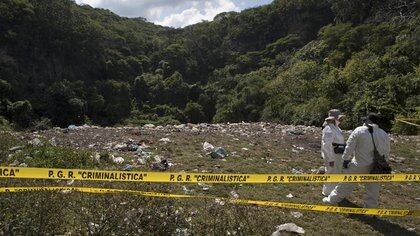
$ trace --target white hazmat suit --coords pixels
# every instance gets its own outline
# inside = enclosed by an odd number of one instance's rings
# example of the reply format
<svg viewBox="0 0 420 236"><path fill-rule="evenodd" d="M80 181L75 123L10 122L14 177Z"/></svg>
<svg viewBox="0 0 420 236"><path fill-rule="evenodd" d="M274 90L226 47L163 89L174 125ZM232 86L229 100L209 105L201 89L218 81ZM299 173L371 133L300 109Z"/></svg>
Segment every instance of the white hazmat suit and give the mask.
<svg viewBox="0 0 420 236"><path fill-rule="evenodd" d="M344 138L342 132L340 128L333 124L329 124L322 130L321 152L324 162L326 169L326 174L338 174L342 173L342 161L341 154L337 154L334 152L333 143L344 144ZM325 183L323 186L322 194L326 196L330 194L337 184L338 183ZM334 166L330 166L330 162L334 162Z"/></svg>
<svg viewBox="0 0 420 236"><path fill-rule="evenodd" d="M374 147L372 141L371 135L367 126L362 126L355 129L349 137L345 151L343 155L343 160L351 160L347 169L343 169L343 174L369 174L372 168L374 156ZM328 197L324 198L323 202L332 204L336 204L351 194L354 189L357 185L357 183L339 183ZM380 155L385 155L386 158L389 158L390 150L390 140L388 135L384 130L380 129L377 125L373 124L373 134L376 147ZM364 203L364 207L369 208L376 208L378 205L378 200L380 188L380 183L364 183L365 187ZM352 157L354 153L354 157Z"/></svg>

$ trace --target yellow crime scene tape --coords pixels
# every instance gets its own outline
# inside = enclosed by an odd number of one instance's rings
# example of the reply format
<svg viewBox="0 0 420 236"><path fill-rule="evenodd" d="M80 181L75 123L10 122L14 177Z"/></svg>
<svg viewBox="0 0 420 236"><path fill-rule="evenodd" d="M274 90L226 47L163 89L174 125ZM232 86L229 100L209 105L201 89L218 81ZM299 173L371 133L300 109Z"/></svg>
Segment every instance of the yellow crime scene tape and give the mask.
<svg viewBox="0 0 420 236"><path fill-rule="evenodd" d="M417 124L410 122L407 121L402 119L396 119L394 120L398 121L408 124L415 126L420 127L420 125L418 124Z"/></svg>
<svg viewBox="0 0 420 236"><path fill-rule="evenodd" d="M235 174L213 173L182 173L154 172L126 171L93 170L83 169L69 169L47 168L19 167L0 167L0 178L15 178L38 179L67 179L82 180L105 181L148 182L175 183L247 183L251 184L272 183L314 183L337 182L418 182L420 179L420 174L296 174L292 175L288 174Z"/></svg>
<svg viewBox="0 0 420 236"><path fill-rule="evenodd" d="M21 192L50 191L73 191L89 193L98 193L102 194L111 193L127 193L149 197L174 198L193 198L216 199L235 204L239 204L256 205L292 209L307 210L312 211L325 212L347 214L360 214L365 215L388 216L420 216L420 210L392 209L384 209L364 208L342 207L336 206L314 205L310 204L290 203L256 200L238 199L201 195L200 196L180 194L176 194L153 192L149 192L133 190L101 188L79 187L0 187L0 193Z"/></svg>

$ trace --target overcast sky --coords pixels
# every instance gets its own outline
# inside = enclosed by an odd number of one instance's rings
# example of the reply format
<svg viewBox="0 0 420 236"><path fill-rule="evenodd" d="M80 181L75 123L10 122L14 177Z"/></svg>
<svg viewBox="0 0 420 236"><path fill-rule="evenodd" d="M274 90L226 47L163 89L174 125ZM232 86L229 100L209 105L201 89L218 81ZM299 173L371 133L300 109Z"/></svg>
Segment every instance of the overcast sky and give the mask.
<svg viewBox="0 0 420 236"><path fill-rule="evenodd" d="M87 4L93 7L108 9L121 16L132 17L144 17L149 21L161 25L175 27L181 27L200 22L203 20L211 21L214 16L222 12L235 11L240 11L244 9L262 5L272 2L272 0L75 0L79 4Z"/></svg>

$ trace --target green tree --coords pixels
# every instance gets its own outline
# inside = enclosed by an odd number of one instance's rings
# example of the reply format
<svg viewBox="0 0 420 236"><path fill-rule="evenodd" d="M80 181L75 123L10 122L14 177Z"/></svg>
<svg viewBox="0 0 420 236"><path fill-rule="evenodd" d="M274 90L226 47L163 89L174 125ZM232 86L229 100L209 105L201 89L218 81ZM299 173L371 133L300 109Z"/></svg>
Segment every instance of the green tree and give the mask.
<svg viewBox="0 0 420 236"><path fill-rule="evenodd" d="M32 117L32 107L29 101L25 100L26 101L18 101L13 103L9 108L9 113L12 121L18 125L23 128L27 128L30 125Z"/></svg>
<svg viewBox="0 0 420 236"><path fill-rule="evenodd" d="M200 104L192 102L188 102L184 110L184 113L186 117L188 122L194 123L198 123L203 121L204 119L204 114L202 106Z"/></svg>

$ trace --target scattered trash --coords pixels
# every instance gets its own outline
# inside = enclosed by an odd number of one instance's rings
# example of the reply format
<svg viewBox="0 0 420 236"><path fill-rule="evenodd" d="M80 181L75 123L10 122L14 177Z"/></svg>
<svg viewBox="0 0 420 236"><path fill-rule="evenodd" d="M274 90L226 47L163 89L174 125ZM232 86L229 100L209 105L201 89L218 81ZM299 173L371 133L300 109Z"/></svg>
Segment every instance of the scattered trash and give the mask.
<svg viewBox="0 0 420 236"><path fill-rule="evenodd" d="M403 157L392 157L392 156L388 159L392 162L397 163L403 163L405 162L405 158Z"/></svg>
<svg viewBox="0 0 420 236"><path fill-rule="evenodd" d="M113 149L122 151L127 147L126 144L118 144L114 145Z"/></svg>
<svg viewBox="0 0 420 236"><path fill-rule="evenodd" d="M203 149L206 153L208 155L214 159L222 159L228 156L228 155L226 151L223 147L218 147L216 148L211 144L207 142L204 142L203 147Z"/></svg>
<svg viewBox="0 0 420 236"><path fill-rule="evenodd" d="M249 151L249 149L245 147L240 150L246 151Z"/></svg>
<svg viewBox="0 0 420 236"><path fill-rule="evenodd" d="M117 157L112 159L113 163L120 164L122 164L124 162L124 158L120 157Z"/></svg>
<svg viewBox="0 0 420 236"><path fill-rule="evenodd" d="M408 231L413 232L417 229L415 228L407 228Z"/></svg>
<svg viewBox="0 0 420 236"><path fill-rule="evenodd" d="M72 179L73 180L68 180L66 184L69 185L71 185L76 181Z"/></svg>
<svg viewBox="0 0 420 236"><path fill-rule="evenodd" d="M299 212L290 212L291 215L296 218L299 218L303 216L303 214Z"/></svg>
<svg viewBox="0 0 420 236"><path fill-rule="evenodd" d="M61 190L60 192L64 194L68 194L72 192L72 190Z"/></svg>
<svg viewBox="0 0 420 236"><path fill-rule="evenodd" d="M73 131L77 129L77 126L75 125L69 125L67 129L69 131Z"/></svg>
<svg viewBox="0 0 420 236"><path fill-rule="evenodd" d="M293 145L291 146L299 150L304 150L304 148L296 145Z"/></svg>
<svg viewBox="0 0 420 236"><path fill-rule="evenodd" d="M294 167L291 171L292 174L303 174L303 171L301 170L296 170Z"/></svg>
<svg viewBox="0 0 420 236"><path fill-rule="evenodd" d="M278 236L282 235L281 231L294 232L294 233L303 234L305 233L305 230L301 227L300 227L293 223L285 223L287 224L283 224L278 226L276 226L277 231L273 232L271 236Z"/></svg>
<svg viewBox="0 0 420 236"><path fill-rule="evenodd" d="M216 155L218 156L214 157L214 155L211 155L213 158L223 158L227 157L228 154L227 154L226 150L222 147L217 147L213 153L218 154Z"/></svg>
<svg viewBox="0 0 420 236"><path fill-rule="evenodd" d="M182 124L178 125L174 125L174 128L178 129L182 129L186 127L186 125L185 124Z"/></svg>
<svg viewBox="0 0 420 236"><path fill-rule="evenodd" d="M50 139L49 142L52 146L57 146L57 143L55 137L54 137Z"/></svg>
<svg viewBox="0 0 420 236"><path fill-rule="evenodd" d="M204 142L203 147L203 149L204 151L209 153L214 151L214 146L211 144L207 142Z"/></svg>
<svg viewBox="0 0 420 236"><path fill-rule="evenodd" d="M325 174L326 172L326 167L325 166L321 166L321 168L320 166L316 173L317 174Z"/></svg>
<svg viewBox="0 0 420 236"><path fill-rule="evenodd" d="M28 164L24 163L22 163L18 165L20 166L18 167L28 167Z"/></svg>
<svg viewBox="0 0 420 236"><path fill-rule="evenodd" d="M140 145L134 144L128 144L127 147L127 151L128 151L132 152L137 150L139 146Z"/></svg>
<svg viewBox="0 0 420 236"><path fill-rule="evenodd" d="M146 124L142 127L151 129L155 128L155 125L151 124Z"/></svg>
<svg viewBox="0 0 420 236"><path fill-rule="evenodd" d="M92 222L89 222L88 226L90 234L96 234L96 233L99 229L99 224L96 224Z"/></svg>
<svg viewBox="0 0 420 236"><path fill-rule="evenodd" d="M232 190L230 193L231 197L236 199L239 198L239 194L236 193L236 192Z"/></svg>
<svg viewBox="0 0 420 236"><path fill-rule="evenodd" d="M198 183L198 184L202 189L203 191L207 191L213 186L204 183Z"/></svg>
<svg viewBox="0 0 420 236"><path fill-rule="evenodd" d="M178 236L186 236L191 235L191 233L189 229L187 228L177 228L174 233L173 235Z"/></svg>
<svg viewBox="0 0 420 236"><path fill-rule="evenodd" d="M163 142L166 144L166 143L170 143L172 141L168 138L162 138L158 141Z"/></svg>
<svg viewBox="0 0 420 236"><path fill-rule="evenodd" d="M135 167L132 165L128 164L122 169L125 171L130 171Z"/></svg>
<svg viewBox="0 0 420 236"><path fill-rule="evenodd" d="M164 171L168 169L169 168L169 164L168 160L164 159L165 160L157 161L151 164L151 169L155 170L159 170Z"/></svg>
<svg viewBox="0 0 420 236"><path fill-rule="evenodd" d="M92 160L95 162L100 162L101 156L99 153L94 153L92 157Z"/></svg>
<svg viewBox="0 0 420 236"><path fill-rule="evenodd" d="M287 134L290 136L303 135L305 134L301 131L287 131Z"/></svg>
<svg viewBox="0 0 420 236"><path fill-rule="evenodd" d="M188 194L193 192L194 191L189 189L185 186L182 186L184 193Z"/></svg>
<svg viewBox="0 0 420 236"><path fill-rule="evenodd" d="M40 146L42 143L40 139L36 138L32 139L30 142L29 140L29 144L33 145L34 146Z"/></svg>
<svg viewBox="0 0 420 236"><path fill-rule="evenodd" d="M18 166L20 163L18 160L14 160L10 165L12 167Z"/></svg>
<svg viewBox="0 0 420 236"><path fill-rule="evenodd" d="M145 158L144 157L140 157L137 159L137 163L143 165L145 165L147 163Z"/></svg>
<svg viewBox="0 0 420 236"><path fill-rule="evenodd" d="M136 151L136 155L137 155L143 158L148 159L149 159L152 153L148 151L145 150L146 147L142 146L139 146Z"/></svg>
<svg viewBox="0 0 420 236"><path fill-rule="evenodd" d="M22 146L16 146L9 149L10 152L14 152L22 149L24 147Z"/></svg>
<svg viewBox="0 0 420 236"><path fill-rule="evenodd" d="M218 205L224 206L225 204L226 203L222 200L218 198L216 198L215 201L215 203L220 204Z"/></svg>
<svg viewBox="0 0 420 236"><path fill-rule="evenodd" d="M293 198L294 196L290 193L287 195L285 196L288 198Z"/></svg>

